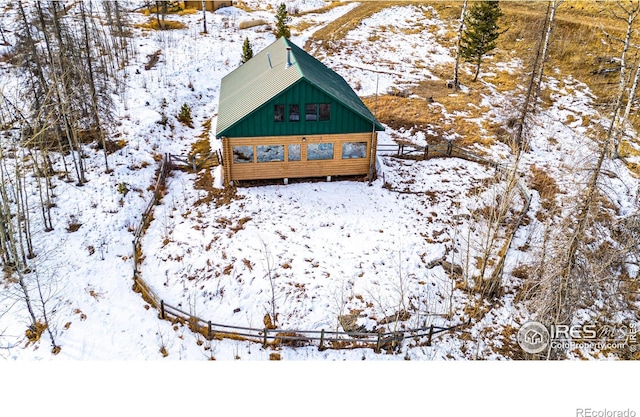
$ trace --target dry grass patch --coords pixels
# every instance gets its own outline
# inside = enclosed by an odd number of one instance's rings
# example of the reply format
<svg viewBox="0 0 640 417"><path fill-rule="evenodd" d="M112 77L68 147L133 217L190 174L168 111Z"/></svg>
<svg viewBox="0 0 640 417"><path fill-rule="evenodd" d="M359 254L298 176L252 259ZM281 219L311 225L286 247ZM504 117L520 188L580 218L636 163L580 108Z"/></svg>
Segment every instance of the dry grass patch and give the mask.
<svg viewBox="0 0 640 417"><path fill-rule="evenodd" d="M253 12L254 10L242 1L238 1L240 0L234 2L233 6L237 8L246 12Z"/></svg>
<svg viewBox="0 0 640 417"><path fill-rule="evenodd" d="M377 97L366 97L362 100L368 107L374 111L378 120L396 130L405 129L409 129L415 126L419 128L424 128L433 123L437 123L441 122L442 113L440 108L430 107L428 102L424 99L409 98L389 95L385 95Z"/></svg>
<svg viewBox="0 0 640 417"><path fill-rule="evenodd" d="M375 13L386 8L393 6L401 6L411 4L411 2L379 1L373 2L364 2L344 15L334 20L327 25L315 32L309 39L305 45L305 50L309 50L313 43L319 41L336 41L344 39L348 32L358 27L361 21L371 16ZM329 45L325 44L322 46L326 49Z"/></svg>
<svg viewBox="0 0 640 417"><path fill-rule="evenodd" d="M464 103L466 108L471 113L464 116L453 116L443 114L441 106L431 105L427 99L410 98L387 95L376 97L363 97L363 102L375 113L378 120L396 130L417 128L419 130L429 130L429 133L425 132L426 139L429 144L440 140L445 136L457 135L461 138L457 140L460 145L480 144L489 145L494 143L494 139L483 134L483 129L475 122L467 120L480 114L481 109L469 106L469 102L465 100L466 95L460 93L460 95L440 96L441 102L437 99L438 95L432 99L448 108L455 107Z"/></svg>
<svg viewBox="0 0 640 417"><path fill-rule="evenodd" d="M607 39L604 31L621 38L625 29L625 23L602 11L602 5L568 0L558 8L545 72L561 80L568 74L585 83L598 98L599 104L610 102L615 90L619 73L597 73L599 69L611 65L608 59L620 56L620 45ZM470 89L467 93L451 94L444 81L426 80L410 92L428 100L392 96L368 97L363 100L382 122L395 129L428 128L444 133L458 133L469 143L493 144L496 138L507 138L503 126L493 126L499 130L482 128L464 119L481 117L485 110L480 107L481 93L489 91L482 83L470 83L470 77L462 71L461 83ZM482 65L483 80L493 85L500 92L523 93L522 86L526 86L543 30L547 4L543 2L506 2L500 5L504 13L500 26L509 29L498 39L498 46L493 59L486 59ZM329 55L334 50L347 48L342 41L347 32L356 28L362 20L385 8L415 4L415 2L397 2L381 1L363 3L318 31L309 39L304 49L310 50L314 43L323 43L320 47ZM456 36L454 24L460 17L461 4L432 3L438 14L450 28L441 43L449 45ZM434 75L443 80L451 79L453 71L452 64L433 69ZM464 116L453 117L446 115L436 106L429 106L429 98L445 107L447 112L463 112ZM524 68L515 72L504 68L500 64L521 60ZM542 89L540 96L546 105L553 102L548 90ZM640 126L640 112L632 112L631 120L634 126ZM382 27L378 31L371 33L370 41L381 40L379 33L386 28ZM583 117L583 124L590 124L590 119ZM417 22L416 30L422 27ZM597 135L597 131L588 132Z"/></svg>
<svg viewBox="0 0 640 417"><path fill-rule="evenodd" d="M625 158L632 157L640 157L640 144L634 141L634 142L623 140L620 144L619 152L620 156Z"/></svg>
<svg viewBox="0 0 640 417"><path fill-rule="evenodd" d="M211 171L212 165L206 163L199 172L194 184L194 189L206 191L206 195L195 202L196 206L203 204L209 204L213 202L216 207L229 204L233 200L238 198L235 188L230 187L222 189L215 186L215 181ZM211 154L211 149L209 137L211 127L211 120L209 119L203 123L203 132L198 137L199 139L193 143L189 155L195 157L197 163L203 162L197 158L203 158Z"/></svg>
<svg viewBox="0 0 640 417"><path fill-rule="evenodd" d="M503 70L495 70L491 73L483 76L481 70L481 76L483 81L491 83L495 87L497 91L503 93L517 90L519 86L523 86L526 81L524 74L521 73L515 74L509 71Z"/></svg>
<svg viewBox="0 0 640 417"><path fill-rule="evenodd" d="M178 12L177 13L179 16L195 14L199 12L200 11L194 8L184 8L186 9L181 10Z"/></svg>
<svg viewBox="0 0 640 417"><path fill-rule="evenodd" d="M635 175L640 175L640 164L626 159L631 157L636 158L640 157L640 150L638 144L627 141L621 141L620 147L619 154L625 161L627 168L631 170Z"/></svg>
<svg viewBox="0 0 640 417"><path fill-rule="evenodd" d="M598 70L611 67L608 59L620 56L621 43L607 38L605 31L616 38L623 38L626 27L626 22L614 18L610 12L612 8L606 5L590 2L567 0L557 10L547 66L547 73L551 68L560 70L561 74L570 75L587 84L595 95L603 102L607 102L616 91L610 87L618 82L619 73L597 74ZM542 30L542 24L546 11L546 2L503 2L500 7L504 13L503 26L509 21L509 30L499 38L499 49L525 60L526 67L530 69ZM640 35L634 34L633 43L637 44ZM499 53L496 57L499 62L503 56Z"/></svg>
<svg viewBox="0 0 640 417"><path fill-rule="evenodd" d="M533 165L530 169L532 176L528 185L539 193L541 200L541 204L544 209L548 211L553 211L556 207L556 196L561 192L554 178L550 176L546 170L535 165Z"/></svg>
<svg viewBox="0 0 640 417"><path fill-rule="evenodd" d="M47 328L46 324L39 321L26 328L25 335L28 341L27 345L38 342L40 339L43 333Z"/></svg>
<svg viewBox="0 0 640 417"><path fill-rule="evenodd" d="M134 27L142 29L155 30L161 30L162 23L155 18L150 18L147 22L135 24ZM188 27L184 23L172 20L165 19L164 24L164 30L186 29Z"/></svg>
<svg viewBox="0 0 640 417"><path fill-rule="evenodd" d="M316 23L309 21L303 20L305 21L300 21L299 23L294 26L291 27L292 30L298 33L301 33L311 27L315 25Z"/></svg>

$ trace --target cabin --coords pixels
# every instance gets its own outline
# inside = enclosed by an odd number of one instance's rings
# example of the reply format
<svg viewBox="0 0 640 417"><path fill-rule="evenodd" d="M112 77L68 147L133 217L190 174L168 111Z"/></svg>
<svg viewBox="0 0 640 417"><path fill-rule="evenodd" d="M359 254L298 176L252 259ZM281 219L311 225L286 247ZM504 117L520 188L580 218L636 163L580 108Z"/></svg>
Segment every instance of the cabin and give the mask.
<svg viewBox="0 0 640 417"><path fill-rule="evenodd" d="M194 9L201 10L204 2L205 10L208 11L213 12L223 7L229 7L233 6L233 1L229 0L225 1L207 0L203 1L183 1L185 9Z"/></svg>
<svg viewBox="0 0 640 417"><path fill-rule="evenodd" d="M290 178L332 177L339 176L363 176L370 179L375 175L377 132L385 129L343 78L283 36L222 79L216 133L217 138L222 140L225 184L246 180L283 179L286 184Z"/></svg>

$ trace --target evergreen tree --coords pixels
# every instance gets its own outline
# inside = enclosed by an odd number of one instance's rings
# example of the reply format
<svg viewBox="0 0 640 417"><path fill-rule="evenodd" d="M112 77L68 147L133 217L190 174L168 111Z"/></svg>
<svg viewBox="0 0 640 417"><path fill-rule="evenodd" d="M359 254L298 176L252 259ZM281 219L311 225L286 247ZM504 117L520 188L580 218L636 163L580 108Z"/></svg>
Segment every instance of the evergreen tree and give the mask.
<svg viewBox="0 0 640 417"><path fill-rule="evenodd" d="M246 37L243 44L241 63L243 64L245 63L253 57L253 51L249 40L248 37Z"/></svg>
<svg viewBox="0 0 640 417"><path fill-rule="evenodd" d="M476 71L473 81L476 81L480 71L480 67L483 57L496 48L496 41L501 33L497 24L498 19L502 16L498 1L488 0L473 3L470 9L465 20L465 30L462 36L462 41L460 51L461 57L467 62L476 63Z"/></svg>
<svg viewBox="0 0 640 417"><path fill-rule="evenodd" d="M274 33L277 38L283 37L288 38L291 36L290 29L287 24L290 20L285 4L281 3L278 7L276 15L276 25Z"/></svg>

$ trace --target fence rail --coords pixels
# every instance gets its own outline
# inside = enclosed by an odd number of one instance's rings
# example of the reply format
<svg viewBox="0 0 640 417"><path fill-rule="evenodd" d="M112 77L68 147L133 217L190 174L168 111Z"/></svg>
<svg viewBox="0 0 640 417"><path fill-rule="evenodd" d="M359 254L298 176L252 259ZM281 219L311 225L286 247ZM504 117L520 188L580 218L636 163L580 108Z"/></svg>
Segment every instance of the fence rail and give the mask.
<svg viewBox="0 0 640 417"><path fill-rule="evenodd" d="M187 324L194 332L199 333L208 340L229 338L263 344L265 348L269 346L290 346L297 347L318 345L318 350L352 348L371 348L377 352L397 349L404 339L418 339L426 338L425 345L430 347L434 336L444 332L461 330L469 323L463 323L455 326L447 327L436 326L432 325L420 328L399 331L383 332L351 332L322 330L293 330L266 328L256 328L221 324L200 318L168 304L161 300L159 317L166 320Z"/></svg>
<svg viewBox="0 0 640 417"><path fill-rule="evenodd" d="M134 234L133 244L134 254L134 277L137 275L140 250L140 240L153 217L152 214L154 206L158 204L164 194L166 186L166 179L171 169L170 154L164 154L157 176L152 197L142 214L141 221Z"/></svg>
<svg viewBox="0 0 640 417"><path fill-rule="evenodd" d="M169 154L169 158L172 168L184 168L189 169L195 172L205 167L206 163L211 163L213 165L221 165L223 160L221 150L215 150L204 156L198 155L179 155Z"/></svg>

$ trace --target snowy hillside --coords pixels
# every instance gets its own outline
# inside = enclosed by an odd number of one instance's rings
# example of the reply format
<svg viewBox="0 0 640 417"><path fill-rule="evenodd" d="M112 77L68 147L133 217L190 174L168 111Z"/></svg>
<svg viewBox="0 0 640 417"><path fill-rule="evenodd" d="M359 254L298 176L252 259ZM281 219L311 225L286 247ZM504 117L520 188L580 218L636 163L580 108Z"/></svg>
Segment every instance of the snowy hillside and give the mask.
<svg viewBox="0 0 640 417"><path fill-rule="evenodd" d="M164 154L187 155L203 137L215 152L222 146L214 136L221 78L239 65L245 37L257 52L276 40L268 25L239 30L238 23L255 18L273 22L277 1L244 1L244 6L225 8L206 14L208 33L202 33L202 13L168 16L187 28L162 31L131 27L131 42L136 55L122 71L127 87L113 95L116 111L109 137L125 144L107 157L112 172L105 173L103 153L93 145L83 146L88 181L81 188L61 174L53 177L53 231L46 231L37 208L37 183L28 175L35 257L29 283L32 292L44 291L38 315L48 311L49 328L60 350L52 354L50 333L46 332L33 344L24 335L30 318L18 283L6 274L0 300L0 357L15 360L269 360L275 352L281 360L369 360L498 359L522 358L514 334L531 315L518 294L525 284L522 266L538 262L546 228L556 219L538 212L550 204L531 176L542 168L560 191L553 197L558 220L570 215L590 174L583 167L595 159L599 145L590 137L595 126L607 126L608 116L598 110L588 86L579 80L550 72L543 85L552 101L536 113L528 152L522 154L519 170L533 200L525 222L516 232L504 265L503 291L497 299L487 300L473 290L470 276L480 268L484 241L489 239L489 223L484 216L496 201L512 197L505 222L514 220L525 205L521 196L508 196L506 179L491 167L459 158L441 158L422 161L395 158L380 152L381 174L375 181L302 182L237 188L229 202L218 204L208 197L213 187L222 187L221 167L212 168L209 188L198 185L203 174L175 170L169 177L164 195L142 240L141 277L164 301L207 320L237 326L262 327L266 315L276 310L278 329L342 331L340 317L351 316L358 327L370 332L436 326L448 327L465 324L464 331L441 333L429 347L424 340L406 340L398 351L386 355L369 349L319 350L317 346L268 348L250 342L228 339L205 341L186 326L159 319L159 313L133 290L133 234L152 195L155 175ZM453 65L455 21L441 17L435 6L398 4L368 15L340 41L344 49L313 38L314 32L358 7L356 2L323 9L330 1L289 1L289 10L310 13L292 17L292 41L301 47L310 43L310 52L346 79L363 98L404 90L425 80L444 83L441 67ZM480 80L483 90L478 104L452 108L414 94L425 109L441 114L443 125L454 126L463 118L482 139L494 136L488 125L507 125L521 89L506 92L490 82L494 75L521 73L522 59L493 64ZM638 211L637 176L619 160L606 160L602 185L614 205L615 218L622 218ZM381 144L394 144L398 138L422 147L440 126L389 128L379 136ZM3 163L9 173L30 152L17 144L17 128L3 132ZM0 91L5 99L20 103L20 70L2 61ZM496 141L468 146L492 161L514 162L509 145ZM619 312L614 319L624 324L638 319L637 308ZM192 110L192 129L176 119L184 103ZM568 357L601 358L604 353L586 348ZM587 305L577 313L586 320L597 316L599 308ZM55 173L63 173L66 160L51 153ZM498 253L507 240L506 234L497 234L491 248ZM14 23L3 23L9 45L14 41ZM141 13L130 13L133 25L150 19ZM462 133L443 133L441 138L462 142ZM382 322L401 311L409 312L405 320ZM441 260L462 268L462 274L452 274ZM16 8L7 8L7 15L17 20ZM154 53L160 60L145 70ZM424 30L412 31L417 21ZM467 86L459 94L470 94Z"/></svg>

